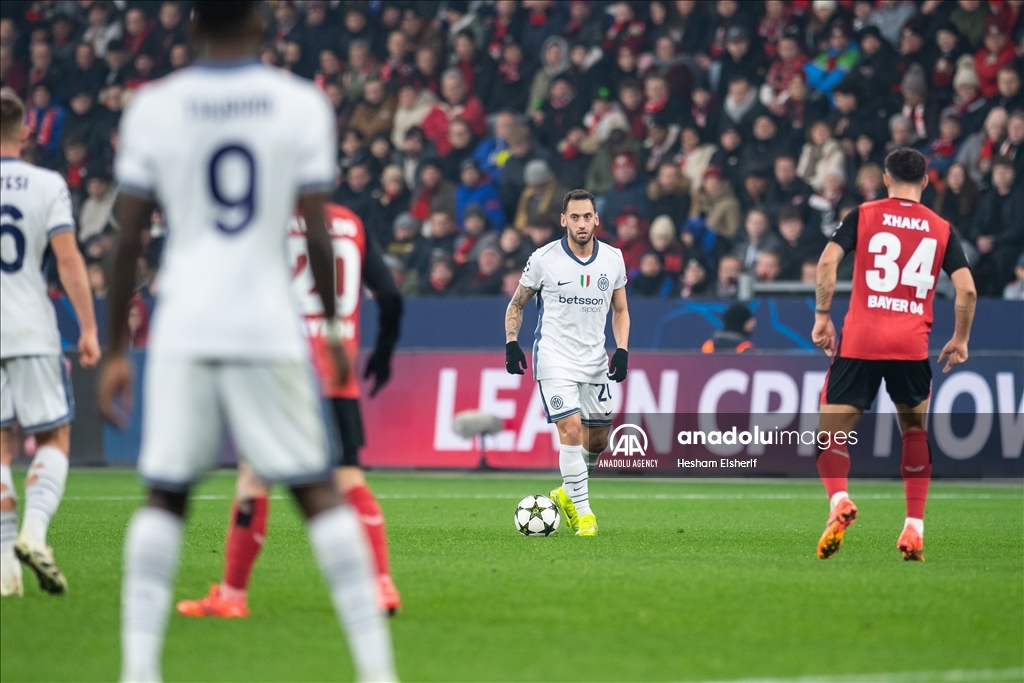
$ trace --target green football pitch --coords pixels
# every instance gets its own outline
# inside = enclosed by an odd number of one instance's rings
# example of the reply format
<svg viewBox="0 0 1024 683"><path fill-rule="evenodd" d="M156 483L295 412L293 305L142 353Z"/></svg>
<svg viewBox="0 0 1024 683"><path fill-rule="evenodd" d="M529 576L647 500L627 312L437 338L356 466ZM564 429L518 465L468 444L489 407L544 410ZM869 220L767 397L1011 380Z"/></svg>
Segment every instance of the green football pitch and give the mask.
<svg viewBox="0 0 1024 683"><path fill-rule="evenodd" d="M928 505L925 563L903 563L894 545L905 513L900 482L853 482L851 489L861 514L837 557L824 563L814 556L828 506L818 482L707 482L596 480L590 487L601 530L598 538L578 539L565 531L545 539L524 539L513 529L513 510L521 496L549 491L556 477L373 474L370 481L386 512L395 579L403 595L404 611L391 622L400 674L407 681L630 681L759 679L809 681L983 681L1024 679L1024 489L1018 484L934 483ZM141 499L141 487L129 471L74 470L49 538L71 587L62 599L43 595L28 574L24 599L4 598L0 618L0 678L4 681L116 680L119 666L118 624L122 542L128 518ZM164 677L170 681L299 681L351 679L352 665L293 504L280 491L272 504L268 539L250 585L250 619L228 621L171 617L164 656ZM218 578L234 473L219 472L198 489L191 508L174 599L200 596Z"/></svg>

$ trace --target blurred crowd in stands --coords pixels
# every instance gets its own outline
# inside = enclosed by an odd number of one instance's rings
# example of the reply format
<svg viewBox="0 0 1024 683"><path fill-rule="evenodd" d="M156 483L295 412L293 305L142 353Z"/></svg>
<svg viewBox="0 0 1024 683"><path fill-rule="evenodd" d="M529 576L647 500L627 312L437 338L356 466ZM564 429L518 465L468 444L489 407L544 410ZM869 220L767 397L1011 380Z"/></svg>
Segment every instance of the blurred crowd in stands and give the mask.
<svg viewBox="0 0 1024 683"><path fill-rule="evenodd" d="M930 182L922 201L952 223L967 250L981 295L1024 299L1024 0L686 0L635 2L523 0L279 1L266 3L267 34L259 60L311 80L323 90L337 115L339 173L334 199L359 214L407 296L511 295L531 252L564 234L558 220L566 190L583 187L596 194L601 238L621 249L630 275L629 294L644 297L734 297L744 272L759 280L813 283L816 260L826 240L852 206L885 196L882 165L887 150L910 145L927 155ZM73 195L80 239L96 295L105 294L103 263L116 235L109 216L116 191L111 174L119 118L135 90L192 62L187 3L122 0L5 0L0 9L0 82L26 98L31 136L26 156L65 175ZM157 213L139 273L142 292L151 292L166 227ZM140 305L135 322L143 326L147 308Z"/></svg>

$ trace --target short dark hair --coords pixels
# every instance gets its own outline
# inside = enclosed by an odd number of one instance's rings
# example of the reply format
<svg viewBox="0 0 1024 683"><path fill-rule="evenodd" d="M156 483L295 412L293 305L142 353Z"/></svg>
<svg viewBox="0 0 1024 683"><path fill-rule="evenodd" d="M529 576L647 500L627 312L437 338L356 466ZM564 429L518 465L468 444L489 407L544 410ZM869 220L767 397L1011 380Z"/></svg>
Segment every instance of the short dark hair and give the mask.
<svg viewBox="0 0 1024 683"><path fill-rule="evenodd" d="M919 183L924 179L927 169L927 163L925 157L919 152L913 149L904 147L894 150L887 155L884 164L886 173L893 180L903 183L914 184Z"/></svg>
<svg viewBox="0 0 1024 683"><path fill-rule="evenodd" d="M1016 171L1014 160L1007 156L1004 155L1000 155L995 157L992 161L992 167L999 166L1004 166Z"/></svg>
<svg viewBox="0 0 1024 683"><path fill-rule="evenodd" d="M195 24L198 31L209 36L230 36L238 34L257 7L255 0L205 0L194 4L193 13Z"/></svg>
<svg viewBox="0 0 1024 683"><path fill-rule="evenodd" d="M596 211L596 204L594 195L585 189L576 189L569 192L564 196L562 208L562 214L564 215L567 210L568 205L570 201L589 200Z"/></svg>
<svg viewBox="0 0 1024 683"><path fill-rule="evenodd" d="M778 223L797 220L803 222L803 217L799 208L795 207L785 207L779 211L778 218Z"/></svg>

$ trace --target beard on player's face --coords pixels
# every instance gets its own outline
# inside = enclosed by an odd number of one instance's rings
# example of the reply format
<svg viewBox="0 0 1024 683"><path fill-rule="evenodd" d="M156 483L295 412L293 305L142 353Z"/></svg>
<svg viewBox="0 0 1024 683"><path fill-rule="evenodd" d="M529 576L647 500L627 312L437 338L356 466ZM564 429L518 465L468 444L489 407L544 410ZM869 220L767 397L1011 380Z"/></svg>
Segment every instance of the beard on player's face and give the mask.
<svg viewBox="0 0 1024 683"><path fill-rule="evenodd" d="M597 225L596 223L588 228L585 238L580 239L578 231L585 228L584 226L572 227L567 225L567 234L569 239L579 246L585 246L594 239Z"/></svg>

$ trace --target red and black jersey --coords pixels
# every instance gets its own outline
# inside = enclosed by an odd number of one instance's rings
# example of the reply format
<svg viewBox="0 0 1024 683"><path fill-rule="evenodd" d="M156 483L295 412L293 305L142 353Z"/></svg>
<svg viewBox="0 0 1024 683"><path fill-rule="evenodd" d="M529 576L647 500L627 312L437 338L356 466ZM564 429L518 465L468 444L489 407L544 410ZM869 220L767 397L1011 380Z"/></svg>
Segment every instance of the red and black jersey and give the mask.
<svg viewBox="0 0 1024 683"><path fill-rule="evenodd" d="M343 342L350 359L354 363L359 350L362 289L364 284L377 296L380 307L380 323L377 346L393 348L398 338L401 303L397 287L374 240L368 236L360 218L348 208L334 204L324 204L325 222L332 241L335 260L336 318L341 325ZM313 359L321 384L321 392L324 397L355 399L359 397L358 374L354 368L346 385L333 384L334 371L326 345L322 303L314 285L308 261L305 224L301 216L296 216L289 227L288 244L292 267L292 281L306 325L306 333L311 345Z"/></svg>
<svg viewBox="0 0 1024 683"><path fill-rule="evenodd" d="M888 198L863 204L849 213L831 239L847 252L855 252L853 283L849 309L843 324L838 352L839 357L872 360L922 360L928 358L928 339L933 319L932 301L940 267L948 274L968 265L961 246L949 223L920 203L906 199Z"/></svg>

